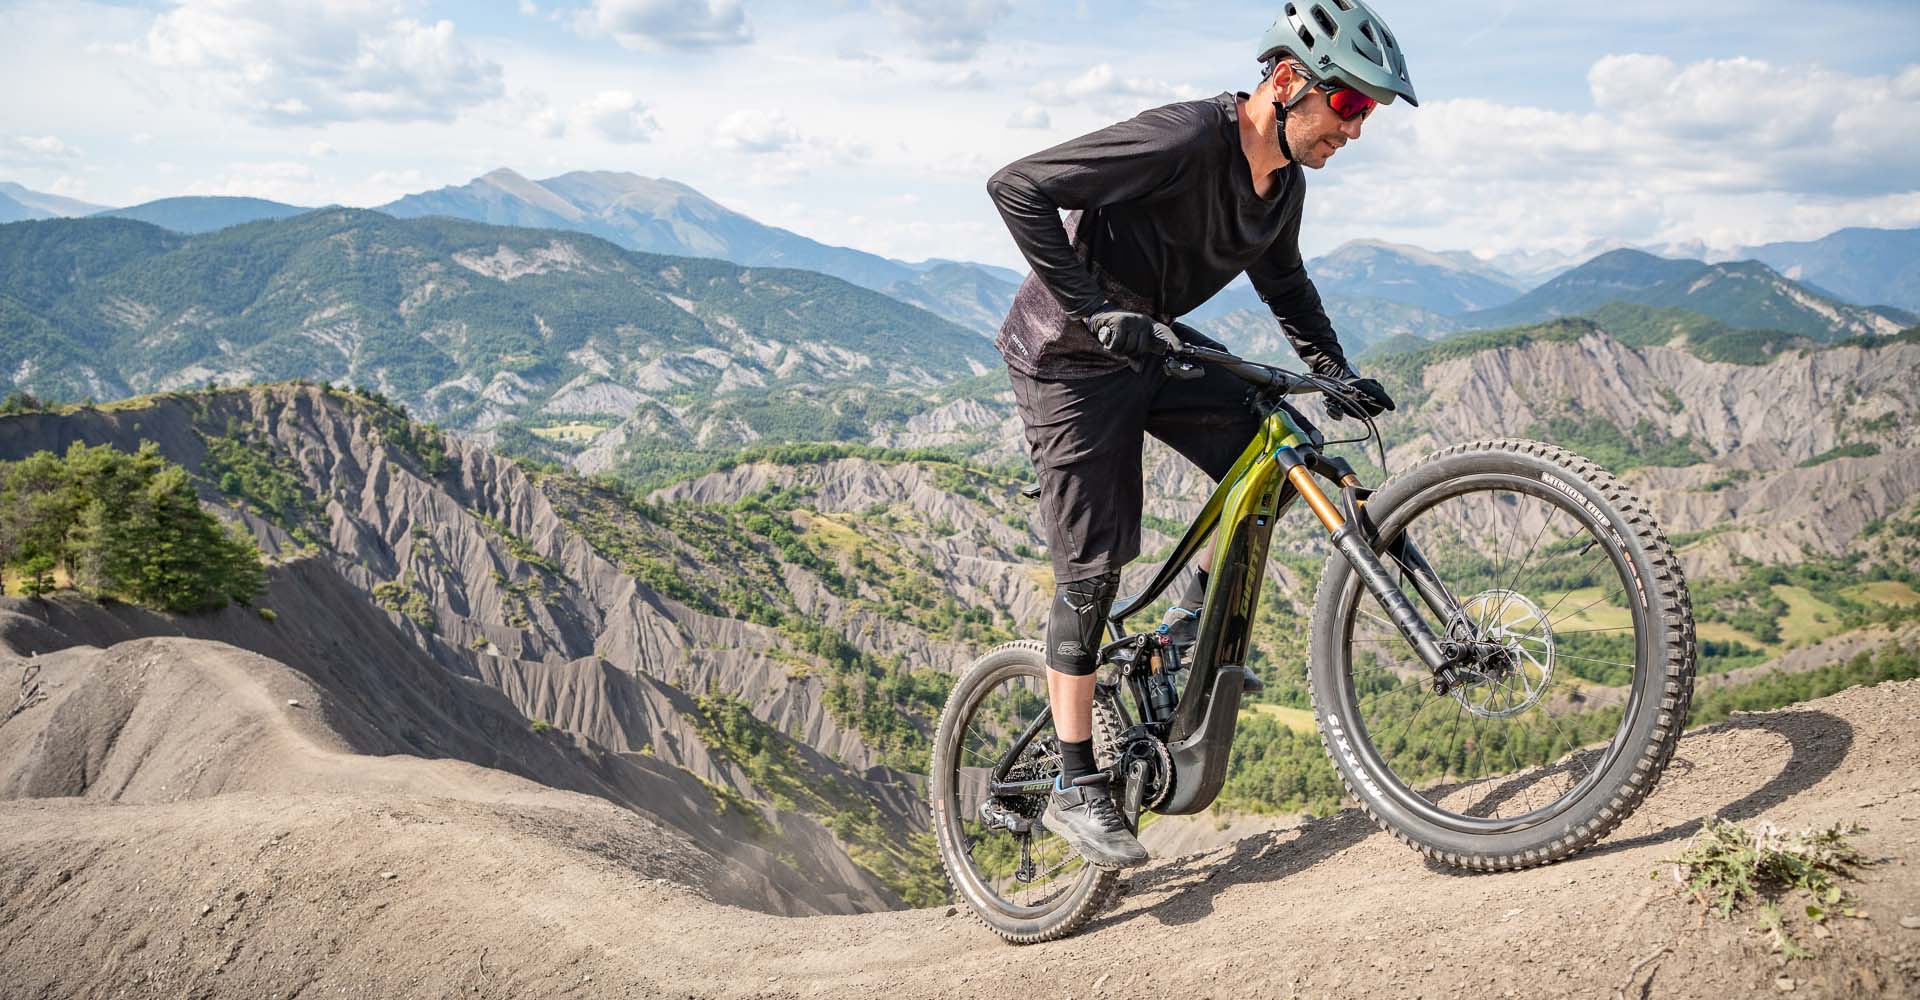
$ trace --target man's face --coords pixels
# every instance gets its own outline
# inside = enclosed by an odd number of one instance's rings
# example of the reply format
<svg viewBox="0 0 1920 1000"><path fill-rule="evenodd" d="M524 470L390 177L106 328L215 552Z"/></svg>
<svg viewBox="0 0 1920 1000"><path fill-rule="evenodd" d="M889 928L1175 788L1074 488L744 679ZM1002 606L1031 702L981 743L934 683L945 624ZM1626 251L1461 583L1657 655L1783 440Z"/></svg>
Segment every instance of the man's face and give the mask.
<svg viewBox="0 0 1920 1000"><path fill-rule="evenodd" d="M1342 121L1329 105L1326 93L1304 82L1293 85L1310 87L1308 93L1289 112L1286 127L1287 144L1302 165L1316 169L1323 167L1340 147L1360 137L1366 115L1359 116L1350 121Z"/></svg>

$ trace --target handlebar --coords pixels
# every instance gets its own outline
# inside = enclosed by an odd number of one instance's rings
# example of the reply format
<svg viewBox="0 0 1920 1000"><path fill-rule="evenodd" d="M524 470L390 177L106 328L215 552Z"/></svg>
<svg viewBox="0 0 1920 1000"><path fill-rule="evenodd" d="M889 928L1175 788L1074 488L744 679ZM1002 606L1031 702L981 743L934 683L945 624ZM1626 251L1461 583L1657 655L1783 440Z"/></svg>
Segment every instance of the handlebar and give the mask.
<svg viewBox="0 0 1920 1000"><path fill-rule="evenodd" d="M1230 353L1198 345L1188 344L1166 355L1172 359L1212 364L1234 374L1258 389L1288 394L1303 394L1327 391L1320 378L1246 360Z"/></svg>

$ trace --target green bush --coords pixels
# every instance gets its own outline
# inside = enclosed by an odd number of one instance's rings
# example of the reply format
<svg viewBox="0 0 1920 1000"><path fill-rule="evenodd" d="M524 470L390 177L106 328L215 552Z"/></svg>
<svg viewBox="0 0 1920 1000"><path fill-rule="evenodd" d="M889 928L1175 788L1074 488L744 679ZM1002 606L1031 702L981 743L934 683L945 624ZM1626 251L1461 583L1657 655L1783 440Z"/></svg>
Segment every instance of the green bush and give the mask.
<svg viewBox="0 0 1920 1000"><path fill-rule="evenodd" d="M62 569L77 588L95 597L112 597L169 612L186 613L218 609L232 601L249 602L263 586L259 548L238 526L228 527L201 508L187 471L163 459L150 441L132 455L105 446L89 447L76 441L63 457L44 450L15 463L0 463L0 564L20 575L24 591L33 596L53 589L53 570Z"/></svg>

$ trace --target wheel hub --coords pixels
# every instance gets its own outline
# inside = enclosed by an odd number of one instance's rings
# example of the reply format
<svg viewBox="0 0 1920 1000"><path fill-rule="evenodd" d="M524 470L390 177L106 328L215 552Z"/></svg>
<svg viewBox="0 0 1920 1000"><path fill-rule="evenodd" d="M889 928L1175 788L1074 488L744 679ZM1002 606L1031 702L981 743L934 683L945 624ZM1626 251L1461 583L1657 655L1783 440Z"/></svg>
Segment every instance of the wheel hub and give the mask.
<svg viewBox="0 0 1920 1000"><path fill-rule="evenodd" d="M1481 718L1507 718L1524 712L1538 704L1550 686L1554 669L1554 640L1550 622L1538 604L1521 593L1504 589L1487 589L1466 599L1461 605L1462 623L1469 634L1470 663L1456 668L1458 680L1449 694L1469 712Z"/></svg>

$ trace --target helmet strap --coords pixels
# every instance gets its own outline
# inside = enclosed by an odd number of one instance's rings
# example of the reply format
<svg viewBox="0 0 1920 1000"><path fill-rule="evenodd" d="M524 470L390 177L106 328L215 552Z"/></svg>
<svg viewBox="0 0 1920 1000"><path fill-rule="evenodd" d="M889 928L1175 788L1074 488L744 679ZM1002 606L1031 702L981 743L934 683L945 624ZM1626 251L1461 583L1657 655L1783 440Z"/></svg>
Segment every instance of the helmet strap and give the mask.
<svg viewBox="0 0 1920 1000"><path fill-rule="evenodd" d="M1277 138L1280 150L1285 158L1291 163L1296 159L1288 144L1286 136L1286 126L1291 108L1299 103L1312 88L1310 83L1301 87L1299 92L1290 99L1282 102L1276 95L1274 106L1276 114Z"/></svg>
<svg viewBox="0 0 1920 1000"><path fill-rule="evenodd" d="M1283 155L1289 162L1293 162L1295 158L1287 142L1286 131L1289 109L1288 105L1276 99L1273 104L1276 112L1277 139L1280 150Z"/></svg>

